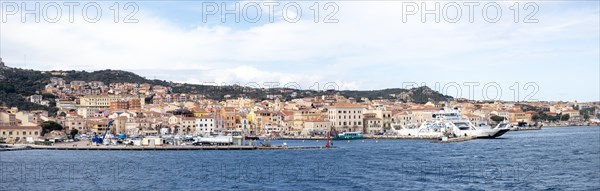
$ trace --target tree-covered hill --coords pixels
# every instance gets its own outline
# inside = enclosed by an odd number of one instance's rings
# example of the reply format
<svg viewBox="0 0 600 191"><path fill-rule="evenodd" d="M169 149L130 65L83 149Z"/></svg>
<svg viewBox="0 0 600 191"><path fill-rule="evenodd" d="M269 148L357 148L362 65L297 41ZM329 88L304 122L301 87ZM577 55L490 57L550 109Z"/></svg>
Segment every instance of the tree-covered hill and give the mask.
<svg viewBox="0 0 600 191"><path fill-rule="evenodd" d="M51 110L51 107L47 107L31 103L26 100L27 96L41 93L52 77L58 77L62 78L68 82L76 80L87 81L100 81L106 84L118 82L140 83L146 83L154 85L171 86L174 93L185 93L202 94L211 99L222 100L227 95L234 97L246 97L258 99L266 99L268 95L280 95L284 98L289 99L294 92L297 98L315 96L338 93L344 96L359 99L363 97L371 99L400 99L404 101L411 101L417 103L424 103L430 100L437 101L447 100L452 97L443 95L426 87L422 87L410 89L402 89L396 88L380 90L366 91L325 91L303 90L276 88L271 89L247 87L234 85L230 86L216 86L192 84L168 82L163 80L150 80L131 72L116 70L103 70L90 72L82 71L61 71L60 75L54 75L50 72L38 71L26 69L4 67L0 69L0 105L11 106L16 106L24 110L31 110L38 109Z"/></svg>
<svg viewBox="0 0 600 191"><path fill-rule="evenodd" d="M426 86L416 88L408 89L393 88L389 89L366 91L354 91L346 90L339 93L347 97L352 97L357 98L366 97L370 99L399 99L405 101L410 101L416 103L425 103L431 100L434 101L441 101L449 99L453 97L441 94L433 90Z"/></svg>

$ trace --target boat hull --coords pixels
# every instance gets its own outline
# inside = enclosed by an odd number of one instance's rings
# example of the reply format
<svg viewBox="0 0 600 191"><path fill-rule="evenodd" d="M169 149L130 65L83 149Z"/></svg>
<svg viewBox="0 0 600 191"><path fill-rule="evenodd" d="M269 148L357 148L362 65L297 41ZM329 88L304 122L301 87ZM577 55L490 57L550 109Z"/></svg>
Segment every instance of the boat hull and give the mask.
<svg viewBox="0 0 600 191"><path fill-rule="evenodd" d="M363 139L363 135L361 134L359 134L345 135L340 134L335 136L334 135L333 140L350 140L359 139Z"/></svg>
<svg viewBox="0 0 600 191"><path fill-rule="evenodd" d="M259 140L261 139L257 136L244 136L244 140Z"/></svg>
<svg viewBox="0 0 600 191"><path fill-rule="evenodd" d="M479 132L474 133L472 136L482 139L490 139L499 137L509 131L509 129L491 129L487 130L479 130Z"/></svg>
<svg viewBox="0 0 600 191"><path fill-rule="evenodd" d="M337 140L352 140L359 139L363 139L363 136L336 136L332 139Z"/></svg>

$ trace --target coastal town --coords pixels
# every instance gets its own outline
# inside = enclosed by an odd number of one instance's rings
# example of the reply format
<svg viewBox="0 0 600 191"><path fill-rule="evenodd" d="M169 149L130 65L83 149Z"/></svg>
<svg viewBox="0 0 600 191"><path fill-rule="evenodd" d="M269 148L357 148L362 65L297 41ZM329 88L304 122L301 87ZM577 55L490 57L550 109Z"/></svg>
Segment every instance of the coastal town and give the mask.
<svg viewBox="0 0 600 191"><path fill-rule="evenodd" d="M460 109L463 117L474 123L498 124L501 120L515 126L565 126L598 125L599 102L580 103L576 102L528 102L474 101L457 98L446 101L431 101L424 103L403 102L398 100L345 97L335 93L328 95L290 99L286 101L277 95L264 99L234 98L218 100L209 99L200 94L174 93L171 87L147 84L127 83L112 83L108 84L98 81L66 81L59 77L53 77L40 94L29 96L27 101L45 106L53 102L58 109L55 114L44 110L23 111L15 107L0 107L0 143L19 143L62 142L78 140L89 140L103 134L126 137L153 138L138 144L145 145L176 144L165 141L160 137L184 137L217 135L235 132L241 135L274 138L299 138L322 137L329 131L344 132L359 132L367 136L384 136L389 134L394 125L409 126L417 126L432 119L432 114L446 108ZM106 129L110 121L113 127Z"/></svg>

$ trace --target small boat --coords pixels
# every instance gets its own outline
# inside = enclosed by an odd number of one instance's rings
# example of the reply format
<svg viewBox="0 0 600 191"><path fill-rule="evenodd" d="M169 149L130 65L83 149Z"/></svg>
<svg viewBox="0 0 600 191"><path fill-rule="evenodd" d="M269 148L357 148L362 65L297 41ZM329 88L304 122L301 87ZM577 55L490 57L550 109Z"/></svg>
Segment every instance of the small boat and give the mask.
<svg viewBox="0 0 600 191"><path fill-rule="evenodd" d="M246 135L245 137L244 135L244 140L259 140L261 139L257 136L250 136Z"/></svg>
<svg viewBox="0 0 600 191"><path fill-rule="evenodd" d="M334 140L348 140L357 139L361 139L363 138L363 134L358 132L343 132L338 134L333 137Z"/></svg>

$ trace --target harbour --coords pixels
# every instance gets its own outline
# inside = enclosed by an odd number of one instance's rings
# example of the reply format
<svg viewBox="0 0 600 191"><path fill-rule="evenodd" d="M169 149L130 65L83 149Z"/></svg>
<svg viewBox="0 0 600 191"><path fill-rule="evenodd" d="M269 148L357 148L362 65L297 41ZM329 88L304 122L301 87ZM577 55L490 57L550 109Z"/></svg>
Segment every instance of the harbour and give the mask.
<svg viewBox="0 0 600 191"><path fill-rule="evenodd" d="M204 146L182 145L172 146L174 145L158 146L136 146L114 145L93 145L71 144L62 144L46 146L42 145L27 145L7 146L0 148L0 152L5 151L38 150L88 150L109 151L113 150L120 151L155 151L166 150L177 151L200 150L284 150L317 149L332 149L337 147L331 146L326 146L327 137L320 137L298 138L290 137L288 138L278 138L269 140L268 143L272 140L281 141L300 141L303 143L307 141L313 141L318 144L320 142L324 145L306 146L294 146L280 145L272 146L250 145L224 145ZM365 142L365 140L369 140L377 142L380 140L430 140L434 143L453 143L467 141L477 139L474 137L460 137L456 138L442 139L435 137L424 137L402 136L380 136L376 137L372 136L365 136L362 141L360 140L353 140L356 141Z"/></svg>
<svg viewBox="0 0 600 191"><path fill-rule="evenodd" d="M317 144L321 143L321 145L305 146L287 146L285 142L282 142L282 145L272 145L266 144L269 146L259 145L212 145L205 146L183 145L144 146L112 145L98 145L77 143L73 144L67 143L59 143L55 145L35 145L29 144L12 146L8 145L4 145L0 148L0 152L5 151L39 150L86 150L109 151L159 151L163 150L178 151L201 150L284 150L317 149L332 149L337 147L326 145L327 137L282 137L278 138L275 138L264 141L266 143L273 141L300 141L303 143L311 141ZM363 140L352 140L354 141L365 142L365 140L369 140L372 142L377 142L380 140L430 140L434 143L451 143L467 141L477 139L474 137L462 137L445 139L445 140L438 137L426 137L404 136L376 136L368 135L361 138Z"/></svg>
<svg viewBox="0 0 600 191"><path fill-rule="evenodd" d="M600 140L600 127L565 127L547 128L537 131L520 131L510 132L498 139L476 139L448 144L438 144L426 139L388 139L338 140L332 141L334 149L216 150L153 150L147 147L133 152L129 150L58 150L36 149L4 152L0 153L0 171L4 178L0 185L0 190L9 190L18 184L22 189L35 190L45 189L56 190L69 188L92 189L104 184L103 189L118 190L162 190L169 189L192 190L205 189L258 190L301 190L308 189L337 190L341 189L380 190L395 188L414 190L454 190L477 189L489 190L521 188L535 190L553 189L566 190L594 190L600 177L595 171L600 165L598 160ZM286 143L291 148L296 146L317 147L324 146L324 141L280 140L270 140L271 145L282 145ZM50 172L56 178L47 180Z"/></svg>

